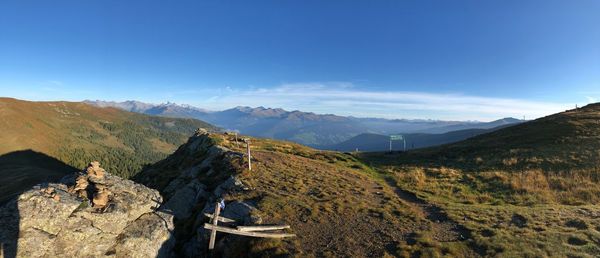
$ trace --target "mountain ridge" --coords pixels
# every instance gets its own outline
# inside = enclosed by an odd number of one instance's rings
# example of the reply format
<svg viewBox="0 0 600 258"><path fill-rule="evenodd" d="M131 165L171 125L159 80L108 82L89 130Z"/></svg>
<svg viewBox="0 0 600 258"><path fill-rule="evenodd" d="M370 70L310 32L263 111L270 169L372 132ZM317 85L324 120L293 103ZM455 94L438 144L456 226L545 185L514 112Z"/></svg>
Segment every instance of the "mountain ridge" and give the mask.
<svg viewBox="0 0 600 258"><path fill-rule="evenodd" d="M44 155L64 162L64 171L72 171L73 167L84 167L91 159L98 159L110 171L116 171L117 175L127 178L139 171L146 164L155 162L167 156L188 138L189 134L199 127L215 130L219 129L209 124L195 119L159 117L130 112L111 107L102 108L78 102L35 102L6 98L0 98L0 163L1 172L0 185L7 186L0 188L0 202L6 195L13 194L34 184L49 179L58 179L60 175L49 173L45 166L60 167L46 159Z"/></svg>
<svg viewBox="0 0 600 258"><path fill-rule="evenodd" d="M416 133L402 134L406 142L406 150L403 141L394 141L392 145L392 151L399 151L410 150L442 145L461 141L482 134L488 133L508 127L513 126L521 122L515 122L513 123L508 123L487 129L465 129L441 133ZM334 145L321 147L323 149L341 151L353 151L357 150L362 151L385 151L389 150L389 142L390 136L370 133L364 133L351 138L343 142ZM497 124L495 120L489 124Z"/></svg>
<svg viewBox="0 0 600 258"><path fill-rule="evenodd" d="M279 108L252 107L240 106L220 111L209 111L171 103L171 110L157 108L151 114L172 117L191 117L206 121L226 129L257 137L263 137L294 141L303 144L320 148L342 142L362 133L388 134L401 132L406 133L443 133L456 130L477 128L486 129L497 126L494 122L500 123L502 121L509 123L521 121L513 118L507 118L489 122L428 120L422 119L394 119L372 118L360 118L349 116L342 116L331 114L318 114L311 112L305 112L297 110L289 111ZM100 102L99 106L111 104L117 107L121 106L116 102ZM95 105L95 101L86 101L86 103ZM149 110L139 112L150 112Z"/></svg>
<svg viewBox="0 0 600 258"><path fill-rule="evenodd" d="M215 203L223 198L225 205L221 215L235 220L237 225L286 224L297 237L283 240L253 239L217 233L215 254L222 257L285 256L368 256L433 257L446 256L459 257L573 255L592 256L600 252L597 240L600 224L600 180L598 150L600 142L600 105L592 105L494 131L456 143L405 152L344 153L318 150L291 142L199 130L167 158L146 167L132 179L159 192L164 199L144 198L147 204L157 199L161 206L135 225L133 232L125 230L129 242L152 245L147 251L153 253L160 251L173 252L171 257L200 257L207 254L208 231L200 229L207 220L203 214L213 212ZM63 199L69 207L76 208L80 200L64 195L70 188L50 184L55 189L32 189L15 203L42 200L52 207ZM115 214L88 215L89 208L74 212L75 216L114 216L139 207L123 205L117 198L114 204ZM24 247L21 252L40 250L32 247L25 240L40 234L11 234L23 237L16 243ZM24 215L51 221L45 214L25 209ZM123 246L117 236L117 252L136 250L134 245ZM252 170L248 169L247 141L252 154ZM167 224L155 215L157 211L168 214ZM57 239L70 235L69 231L58 235ZM41 243L57 241L47 237ZM26 223L22 232L31 232ZM60 214L73 214L71 208ZM514 236L520 234L520 241L514 241ZM157 233L161 238L149 237Z"/></svg>

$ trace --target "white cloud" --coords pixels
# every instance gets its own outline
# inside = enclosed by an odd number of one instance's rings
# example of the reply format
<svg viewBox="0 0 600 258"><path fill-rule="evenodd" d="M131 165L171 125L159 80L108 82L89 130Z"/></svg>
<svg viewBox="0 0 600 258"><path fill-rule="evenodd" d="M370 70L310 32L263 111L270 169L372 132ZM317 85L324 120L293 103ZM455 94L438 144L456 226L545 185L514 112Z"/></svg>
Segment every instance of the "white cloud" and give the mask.
<svg viewBox="0 0 600 258"><path fill-rule="evenodd" d="M210 109L227 108L234 106L255 106L280 107L290 110L298 110L322 113L329 113L367 117L404 118L425 118L451 120L476 120L487 121L509 116L514 117L532 119L562 111L575 104L569 103L557 103L505 98L497 98L474 96L459 94L445 94L418 92L394 91L372 91L360 89L349 83L336 82L332 83L290 83L271 88L259 88L245 91L235 90L221 91L220 95L214 96L198 104Z"/></svg>
<svg viewBox="0 0 600 258"><path fill-rule="evenodd" d="M588 103L594 103L599 102L599 99L594 97L588 96L586 96L586 100L587 98Z"/></svg>

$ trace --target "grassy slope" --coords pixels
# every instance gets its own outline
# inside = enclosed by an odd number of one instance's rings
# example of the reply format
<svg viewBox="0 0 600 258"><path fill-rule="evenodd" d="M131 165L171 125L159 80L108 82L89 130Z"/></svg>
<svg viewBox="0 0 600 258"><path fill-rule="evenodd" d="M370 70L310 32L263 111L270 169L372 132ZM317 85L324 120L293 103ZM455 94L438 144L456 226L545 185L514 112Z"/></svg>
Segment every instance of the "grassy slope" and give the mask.
<svg viewBox="0 0 600 258"><path fill-rule="evenodd" d="M561 113L477 137L455 144L404 153L361 153L359 158L374 167L380 173L387 176L401 188L415 193L425 201L441 206L452 219L459 220L472 232L473 240L487 256L557 256L592 257L600 252L600 165L599 161L600 153L600 105L595 104L578 110Z"/></svg>
<svg viewBox="0 0 600 258"><path fill-rule="evenodd" d="M593 164L561 163L553 167L542 161L532 162L525 153L526 145L530 153L539 153L537 160L561 160L577 152L576 148L567 151L558 144L580 139L580 131L586 131L586 137L591 137L596 129L577 119L581 116L589 117L590 108L578 112L561 114L497 132L452 145L401 154L371 153L352 154L317 150L289 142L252 138L253 171L246 171L243 159L235 159L232 169L251 190L239 192L225 197L227 201L244 200L255 203L266 223L290 224L299 238L277 241L260 239L247 241L243 246L230 247L229 251L244 250L232 256L258 256L266 257L289 254L301 256L384 256L427 257L446 256L463 257L486 256L516 257L529 256L573 256L590 257L600 252L600 209L595 203L597 184L591 176ZM188 158L176 157L158 167L154 172L159 189L181 171L201 161L202 155L196 154ZM213 141L217 144L245 154L244 143L235 144L231 135L213 134ZM199 179L210 187L216 185L214 178L204 177ZM518 161L504 161L503 153L508 153ZM560 131L562 127L570 128L573 123L577 129ZM520 148L519 152L505 150L501 148ZM571 170L570 177L558 168ZM578 146L585 151L587 146Z"/></svg>
<svg viewBox="0 0 600 258"><path fill-rule="evenodd" d="M81 103L71 102L32 102L0 97L0 155L5 156L9 153L22 150L32 150L55 158L75 168L81 168L93 160L99 160L109 172L125 177L129 177L141 169L144 164L153 163L165 157L186 140L196 127L212 128L212 126L198 120L155 117L108 108L100 108ZM15 171L25 171L41 180L47 177L47 171L34 161L29 162L31 168L21 161L18 167L11 163L11 159L5 158L0 166L9 167ZM16 181L3 181L0 185L13 184ZM19 181L24 183L31 181L24 179ZM2 177L7 180L9 177Z"/></svg>
<svg viewBox="0 0 600 258"><path fill-rule="evenodd" d="M421 208L407 202L396 193L397 189L378 173L347 153L317 150L294 143L268 139L252 138L253 171L247 171L245 159L238 157L226 165L220 164L212 168L220 171L218 176L201 174L198 178L210 191L231 174L236 174L249 190L231 193L225 197L226 201L245 201L255 204L265 224L289 224L298 238L279 240L242 238L246 242L237 242L236 246L229 246L227 250L229 257L277 257L290 255L300 257L373 257L421 255L427 256L438 252L452 256L474 256L476 252L468 238L468 232L454 229L459 225L439 213L432 217ZM136 176L137 180L161 191L178 174L202 162L204 158L204 152L187 153L188 148L185 144L175 154L151 167ZM211 134L214 143L245 154L245 143L235 143L233 135ZM182 222L181 228L192 231L180 233L180 239L189 238L201 224L197 222ZM198 207L202 208L203 204L199 202Z"/></svg>
<svg viewBox="0 0 600 258"><path fill-rule="evenodd" d="M266 139L252 139L253 171L244 170L239 178L254 191L227 197L236 200L257 200L257 206L267 223L285 223L290 225L299 238L280 243L263 240L254 241L250 247L253 251L271 255L288 253L312 256L381 256L387 253L395 253L412 227L422 226L426 228L426 222L421 221L403 203L398 200L390 189L367 168L350 155L340 153L319 151L297 144ZM218 140L220 144L237 151L244 152L242 144L238 146L224 136Z"/></svg>

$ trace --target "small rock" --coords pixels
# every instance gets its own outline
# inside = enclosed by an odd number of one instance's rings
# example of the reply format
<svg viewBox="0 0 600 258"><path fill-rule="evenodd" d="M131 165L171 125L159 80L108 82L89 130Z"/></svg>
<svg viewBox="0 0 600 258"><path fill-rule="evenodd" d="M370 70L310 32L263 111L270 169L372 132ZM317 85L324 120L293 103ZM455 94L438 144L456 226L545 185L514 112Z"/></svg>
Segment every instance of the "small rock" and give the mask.
<svg viewBox="0 0 600 258"><path fill-rule="evenodd" d="M206 129L202 128L197 128L194 134L195 134L195 136L207 135L208 133L208 131Z"/></svg>
<svg viewBox="0 0 600 258"><path fill-rule="evenodd" d="M99 178L103 178L106 171L102 168L100 167L100 163L97 161L92 161L85 170L88 176Z"/></svg>
<svg viewBox="0 0 600 258"><path fill-rule="evenodd" d="M246 225L259 224L263 221L261 218L253 212L257 209L253 205L248 202L242 201L237 201L227 204L223 212L223 216L237 221Z"/></svg>
<svg viewBox="0 0 600 258"><path fill-rule="evenodd" d="M109 197L111 194L111 193L108 189L104 188L100 188L96 194L94 195L93 202L93 207L96 208L105 208L109 201Z"/></svg>

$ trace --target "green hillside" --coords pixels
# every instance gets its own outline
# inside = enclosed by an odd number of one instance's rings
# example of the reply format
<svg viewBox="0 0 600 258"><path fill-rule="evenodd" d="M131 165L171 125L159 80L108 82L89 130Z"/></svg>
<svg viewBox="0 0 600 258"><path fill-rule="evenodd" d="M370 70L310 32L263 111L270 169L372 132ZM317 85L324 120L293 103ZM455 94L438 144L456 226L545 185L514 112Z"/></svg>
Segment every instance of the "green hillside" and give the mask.
<svg viewBox="0 0 600 258"><path fill-rule="evenodd" d="M511 154L511 148L529 148L530 153L536 153L539 160L563 160L567 153L577 153L577 149L588 150L590 146L559 147L585 137L579 144L597 144L598 129L588 124L598 114L594 105L580 110L562 113L476 137L466 141L441 147L398 153L346 153L316 150L297 144L269 139L252 138L253 171L246 170L245 146L232 135L218 134L194 136L170 157L149 167L136 176L136 180L159 190L169 202L175 185L201 184L203 197L189 204L194 215L210 210L213 201L222 195L228 205L243 202L257 208L252 214L259 215L265 224L288 224L299 237L280 241L240 238L220 234L217 240L228 244L226 248L220 248L217 253L226 257L348 257L353 256L396 257L595 257L600 251L600 187L593 161L558 163L520 163L521 159L528 161L525 152L513 152L516 162L505 161L504 155ZM177 240L176 250L185 253L185 246L200 241L200 254L207 240L195 229L207 221L200 216L191 216L176 223ZM220 189L232 175L244 186L223 195ZM225 154L215 154L224 147Z"/></svg>
<svg viewBox="0 0 600 258"><path fill-rule="evenodd" d="M473 233L473 243L480 247L484 256L517 257L593 257L600 252L600 163L600 104L593 104L576 110L571 110L468 139L458 143L401 153L357 153L357 157L383 175L393 184L428 203L437 205L452 218L463 221L463 225ZM520 241L514 241L517 234Z"/></svg>
<svg viewBox="0 0 600 258"><path fill-rule="evenodd" d="M194 136L167 159L148 167L133 179L160 191L167 203L188 203L189 213L194 215L177 221L175 226L176 238L175 250L180 257L203 257L207 256L205 231L198 230L206 221L205 217L198 215L213 207L213 201L222 196L225 200L224 216L230 216L243 211L233 207L241 202L253 208L252 215L260 217L263 224L286 224L291 226L290 232L297 234L296 238L270 239L239 237L219 233L217 242L227 243L226 247L219 247L214 257L382 257L405 256L421 253L426 257L431 253L423 247L432 244L441 249L444 254L452 256L476 256L477 251L467 245L470 233L457 222L434 210L424 210L411 204L398 195L399 188L390 185L377 173L349 154L330 151L320 151L295 143L269 139L251 138L252 170L248 170L245 158L242 154L246 151L244 143L237 141L233 135L220 134ZM197 194L199 198L193 198L194 192L183 197L172 193L177 189L195 189L201 189ZM225 188L233 177L240 182L240 187ZM197 252L192 255L186 247L200 243Z"/></svg>
<svg viewBox="0 0 600 258"><path fill-rule="evenodd" d="M99 160L108 171L126 178L141 170L144 165L161 160L180 146L197 127L213 129L211 125L198 120L157 117L123 111L113 108L101 108L81 103L71 102L32 102L0 97L0 153L2 157L0 167L4 167L3 174L8 173L6 167L11 167L16 174L23 169L23 163L38 167L25 169L31 175L28 179L22 178L17 182L32 182L46 179L46 172L41 165L34 161L8 165L12 161L9 157L17 151L30 150L40 155L45 155L63 162L68 166L80 169L92 160ZM17 155L21 160L32 155ZM2 186L11 182L2 182ZM37 180L31 181L31 176Z"/></svg>

